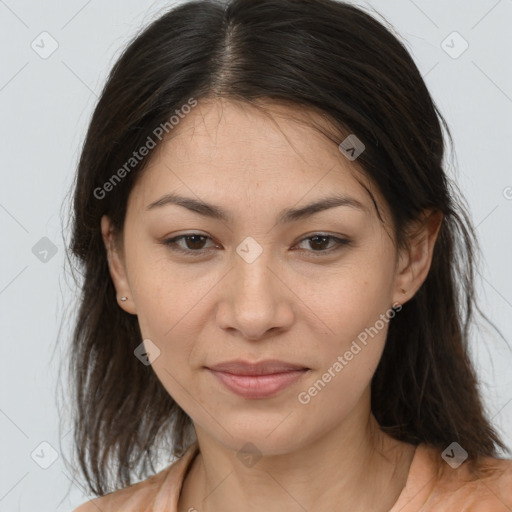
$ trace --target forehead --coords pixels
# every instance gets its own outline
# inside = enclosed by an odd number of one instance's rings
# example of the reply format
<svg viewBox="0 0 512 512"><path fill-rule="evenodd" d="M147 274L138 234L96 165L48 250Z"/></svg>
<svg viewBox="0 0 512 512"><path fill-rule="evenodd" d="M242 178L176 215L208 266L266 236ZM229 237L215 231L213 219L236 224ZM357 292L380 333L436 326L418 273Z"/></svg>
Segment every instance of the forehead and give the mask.
<svg viewBox="0 0 512 512"><path fill-rule="evenodd" d="M201 102L174 127L160 149L159 155L164 159L185 166L195 166L200 163L240 173L246 171L252 176L270 169L277 178L283 168L283 174L289 174L291 166L298 171L323 174L338 161L345 170L349 170L348 160L341 154L334 143L328 140L311 125L312 121L328 128L327 122L318 115L304 109L272 103L267 103L258 107L245 103L217 99Z"/></svg>
<svg viewBox="0 0 512 512"><path fill-rule="evenodd" d="M310 125L312 121L327 129L332 128L325 119L313 112L290 106L266 103L263 110L248 104L219 99L200 102L173 127L168 136L153 153L147 167L135 187L132 199L142 209L165 193L182 192L203 199L214 198L217 204L241 203L244 207L261 208L276 204L305 203L334 191L353 197L371 209L374 204L361 182L377 196L378 192L364 175L338 149L337 144Z"/></svg>

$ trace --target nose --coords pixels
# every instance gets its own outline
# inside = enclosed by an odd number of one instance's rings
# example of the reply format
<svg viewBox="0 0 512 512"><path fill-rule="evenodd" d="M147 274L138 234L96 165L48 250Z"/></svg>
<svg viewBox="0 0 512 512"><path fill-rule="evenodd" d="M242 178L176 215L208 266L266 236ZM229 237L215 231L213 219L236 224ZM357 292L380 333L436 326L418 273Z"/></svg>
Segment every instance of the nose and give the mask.
<svg viewBox="0 0 512 512"><path fill-rule="evenodd" d="M271 261L264 251L256 260L251 262L245 261L242 257L235 255L232 269L225 278L220 301L217 308L217 322L220 328L236 333L245 339L254 341L264 339L271 335L287 330L294 321L294 313L292 302L293 293L290 289L285 277L279 270L279 266Z"/></svg>

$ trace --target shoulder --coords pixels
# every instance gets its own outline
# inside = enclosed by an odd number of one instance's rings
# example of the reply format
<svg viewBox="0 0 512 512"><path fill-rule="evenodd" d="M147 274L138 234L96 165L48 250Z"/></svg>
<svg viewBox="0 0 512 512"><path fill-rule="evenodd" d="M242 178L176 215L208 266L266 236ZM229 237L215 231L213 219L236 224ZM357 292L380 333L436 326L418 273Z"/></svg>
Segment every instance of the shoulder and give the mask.
<svg viewBox="0 0 512 512"><path fill-rule="evenodd" d="M168 468L143 481L127 487L96 498L82 504L72 512L96 512L100 511L105 512L123 511L124 512L142 512L146 510L150 510L151 501L162 486L169 469Z"/></svg>
<svg viewBox="0 0 512 512"><path fill-rule="evenodd" d="M440 451L435 451L438 462L434 488L428 501L433 510L467 510L473 512L509 512L512 508L512 460L489 457L481 457L477 459L465 461L458 468L453 468L442 459Z"/></svg>
<svg viewBox="0 0 512 512"><path fill-rule="evenodd" d="M120 512L157 512L161 510L167 512L175 512L181 487L187 470L198 451L198 445L196 441L188 448L184 454L165 469L143 481L86 502L72 512Z"/></svg>

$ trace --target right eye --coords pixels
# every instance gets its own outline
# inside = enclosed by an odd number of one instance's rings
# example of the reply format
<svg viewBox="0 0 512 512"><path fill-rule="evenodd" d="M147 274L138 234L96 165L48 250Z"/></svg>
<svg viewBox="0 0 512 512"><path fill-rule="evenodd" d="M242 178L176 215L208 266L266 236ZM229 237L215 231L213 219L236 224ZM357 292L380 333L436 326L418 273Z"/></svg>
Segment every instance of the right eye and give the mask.
<svg viewBox="0 0 512 512"><path fill-rule="evenodd" d="M210 249L204 249L203 247L205 240L210 239L211 241L211 238L205 235L198 233L188 233L164 240L162 243L170 248L171 250L189 255L202 255ZM185 242L185 247L179 244L179 242Z"/></svg>

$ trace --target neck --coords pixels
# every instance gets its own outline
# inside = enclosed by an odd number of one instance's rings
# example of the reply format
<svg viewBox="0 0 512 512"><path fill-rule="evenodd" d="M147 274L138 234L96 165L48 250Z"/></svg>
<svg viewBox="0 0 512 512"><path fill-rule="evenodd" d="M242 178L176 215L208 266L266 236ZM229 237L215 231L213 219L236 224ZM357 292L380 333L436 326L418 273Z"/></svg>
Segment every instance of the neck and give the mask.
<svg viewBox="0 0 512 512"><path fill-rule="evenodd" d="M354 415L335 429L294 451L281 454L264 455L253 465L247 468L237 456L236 450L229 448L210 437L207 432L195 426L200 450L185 480L179 502L179 512L197 509L203 512L233 512L241 510L252 511L280 512L284 509L291 512L335 510L339 512L389 512L405 485L415 446L395 440L381 431L370 411L365 417Z"/></svg>

